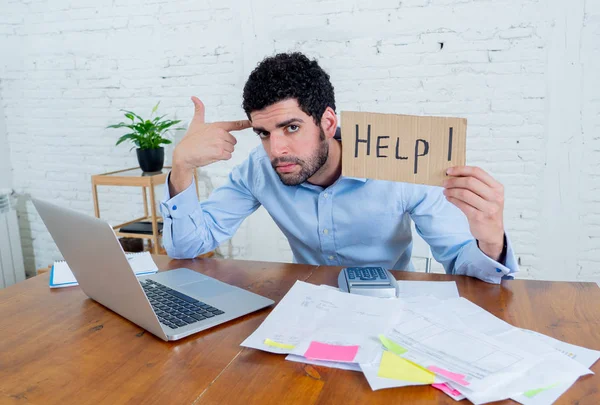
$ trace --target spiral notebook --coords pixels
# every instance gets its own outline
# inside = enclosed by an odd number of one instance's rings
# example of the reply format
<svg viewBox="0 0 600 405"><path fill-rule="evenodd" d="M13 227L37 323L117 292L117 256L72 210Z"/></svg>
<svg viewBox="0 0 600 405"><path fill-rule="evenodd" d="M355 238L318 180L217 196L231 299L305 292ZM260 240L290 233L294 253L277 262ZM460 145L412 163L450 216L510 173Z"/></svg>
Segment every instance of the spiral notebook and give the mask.
<svg viewBox="0 0 600 405"><path fill-rule="evenodd" d="M49 287L52 288L59 288L79 285L74 275L65 261L61 260L54 263L50 272ZM132 269L137 276L152 274L158 271L158 269L149 252L132 253L126 253L126 256Z"/></svg>

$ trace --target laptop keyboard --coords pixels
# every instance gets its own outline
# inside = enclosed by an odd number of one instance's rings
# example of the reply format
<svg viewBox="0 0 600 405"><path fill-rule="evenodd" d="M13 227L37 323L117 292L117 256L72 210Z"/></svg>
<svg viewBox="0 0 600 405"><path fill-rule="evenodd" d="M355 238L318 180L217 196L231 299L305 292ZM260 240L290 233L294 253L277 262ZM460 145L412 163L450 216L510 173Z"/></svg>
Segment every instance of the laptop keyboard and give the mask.
<svg viewBox="0 0 600 405"><path fill-rule="evenodd" d="M140 282L160 322L170 328L175 329L223 314L224 312L216 308L172 289L153 280L145 280Z"/></svg>

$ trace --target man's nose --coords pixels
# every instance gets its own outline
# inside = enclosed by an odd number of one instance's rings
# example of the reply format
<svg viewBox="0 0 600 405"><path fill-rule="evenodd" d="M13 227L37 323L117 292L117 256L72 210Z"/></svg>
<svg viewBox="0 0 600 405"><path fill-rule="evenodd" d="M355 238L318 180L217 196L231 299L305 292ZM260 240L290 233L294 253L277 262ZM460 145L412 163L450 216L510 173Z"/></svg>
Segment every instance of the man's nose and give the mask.
<svg viewBox="0 0 600 405"><path fill-rule="evenodd" d="M270 138L270 143L271 155L274 157L280 157L289 154L289 142L286 136L282 134L272 134Z"/></svg>

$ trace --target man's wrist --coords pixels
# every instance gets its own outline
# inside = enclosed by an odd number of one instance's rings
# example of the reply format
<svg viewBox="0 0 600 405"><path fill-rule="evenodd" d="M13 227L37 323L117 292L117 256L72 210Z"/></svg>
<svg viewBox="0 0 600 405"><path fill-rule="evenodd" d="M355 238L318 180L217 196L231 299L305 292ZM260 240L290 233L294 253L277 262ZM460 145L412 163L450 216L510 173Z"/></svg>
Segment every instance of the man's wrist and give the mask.
<svg viewBox="0 0 600 405"><path fill-rule="evenodd" d="M506 254L506 239L504 234L503 234L501 243L489 243L477 240L477 243L480 250L489 257L495 261L501 262Z"/></svg>
<svg viewBox="0 0 600 405"><path fill-rule="evenodd" d="M169 176L169 189L170 197L172 198L187 189L192 183L195 169L179 165L174 163Z"/></svg>

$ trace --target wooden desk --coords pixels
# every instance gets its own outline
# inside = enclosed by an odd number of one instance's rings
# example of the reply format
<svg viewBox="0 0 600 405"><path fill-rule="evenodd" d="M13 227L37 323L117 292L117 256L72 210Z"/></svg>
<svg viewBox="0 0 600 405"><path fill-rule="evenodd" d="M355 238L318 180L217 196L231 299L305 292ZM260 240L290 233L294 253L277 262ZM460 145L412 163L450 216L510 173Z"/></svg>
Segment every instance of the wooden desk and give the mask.
<svg viewBox="0 0 600 405"><path fill-rule="evenodd" d="M418 404L455 404L453 400L431 387L407 387L372 392L361 373L300 364L284 360L284 356L243 348L238 345L259 326L270 310L266 309L173 343L164 342L87 298L78 287L52 290L48 288L48 275L44 274L0 291L0 404L226 404L290 404L387 404L395 403ZM461 295L516 326L528 328L574 344L600 350L600 290L595 283L569 283L515 280L506 282L501 286L491 285L468 277L415 273L397 273L399 278L415 280L456 280ZM162 255L154 258L161 269L188 267L224 281L279 301L296 280L335 285L339 268L331 267L209 259L189 261L171 261ZM596 375L582 377L557 403L600 404L600 363L591 367Z"/></svg>

